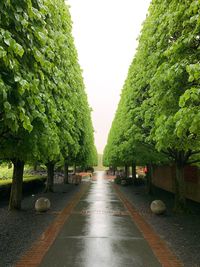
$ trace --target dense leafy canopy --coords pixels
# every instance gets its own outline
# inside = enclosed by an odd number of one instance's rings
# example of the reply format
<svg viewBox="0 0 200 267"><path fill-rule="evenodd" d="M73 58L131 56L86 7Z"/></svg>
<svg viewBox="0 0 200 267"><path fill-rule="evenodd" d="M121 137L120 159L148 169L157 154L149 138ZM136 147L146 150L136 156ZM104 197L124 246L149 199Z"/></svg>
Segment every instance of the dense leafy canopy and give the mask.
<svg viewBox="0 0 200 267"><path fill-rule="evenodd" d="M44 162L55 160L61 157L68 158L90 164L95 156L92 123L80 67L78 63L78 59L71 31L71 20L69 9L66 5L63 0L41 0L17 1L8 0L0 2L0 96L0 143L1 147L0 154L1 158L19 158L23 160L40 160Z"/></svg>
<svg viewBox="0 0 200 267"><path fill-rule="evenodd" d="M23 170L25 161L41 162L45 163L48 169L47 190L52 190L53 180L53 174L55 163L60 160L65 162L65 166L70 164L91 165L97 161L97 157L94 142L90 108L87 99L77 53L72 35L72 24L69 9L64 0L6 0L0 2L0 127L0 158L12 160L14 165L13 180L10 201L10 208L20 208L21 204L22 182Z"/></svg>
<svg viewBox="0 0 200 267"><path fill-rule="evenodd" d="M132 63L129 69L128 75L123 88L120 102L109 135L107 145L104 152L104 163L107 165L115 165L119 166L124 161L149 162L159 163L166 159L162 155L167 155L171 161L175 162L179 169L186 164L199 161L200 145L200 59L200 2L197 0L153 0L149 8L148 15L143 25L136 54Z"/></svg>

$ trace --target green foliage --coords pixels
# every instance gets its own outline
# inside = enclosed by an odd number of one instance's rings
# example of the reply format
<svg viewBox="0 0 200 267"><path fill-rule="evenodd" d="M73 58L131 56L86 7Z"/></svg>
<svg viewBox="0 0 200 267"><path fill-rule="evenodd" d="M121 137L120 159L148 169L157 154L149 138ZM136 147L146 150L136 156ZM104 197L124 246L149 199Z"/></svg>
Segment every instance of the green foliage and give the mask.
<svg viewBox="0 0 200 267"><path fill-rule="evenodd" d="M143 26L139 40L139 45L133 61L129 69L128 75L123 88L120 101L109 135L106 147L104 153L104 165L118 166L128 164L135 162L138 164L154 163L159 164L168 160L165 156L166 154L171 162L173 159L176 163L184 165L188 163L199 161L200 143L200 115L199 111L200 101L200 67L199 63L200 57L200 16L199 12L200 6L200 2L195 0L191 1L180 1L176 0L168 1L153 0L149 8L149 12Z"/></svg>
<svg viewBox="0 0 200 267"><path fill-rule="evenodd" d="M0 77L0 158L4 158L8 159L17 158L24 160L45 162L52 161L56 161L62 158L67 159L73 163L78 162L88 164L95 161L95 151L90 110L88 103L77 55L72 35L72 24L68 6L65 4L64 0L47 0L37 1L33 0L23 1L4 1L0 3L0 66L1 70Z"/></svg>

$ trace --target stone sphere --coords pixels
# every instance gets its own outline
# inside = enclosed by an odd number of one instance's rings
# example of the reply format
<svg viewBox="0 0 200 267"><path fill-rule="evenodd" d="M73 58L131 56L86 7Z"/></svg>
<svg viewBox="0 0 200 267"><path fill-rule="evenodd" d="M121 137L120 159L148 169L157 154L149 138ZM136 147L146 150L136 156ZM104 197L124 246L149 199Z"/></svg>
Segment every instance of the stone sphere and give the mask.
<svg viewBox="0 0 200 267"><path fill-rule="evenodd" d="M156 200L152 201L152 202L150 206L151 210L154 214L159 215L165 213L166 209L166 206L164 202L160 200Z"/></svg>
<svg viewBox="0 0 200 267"><path fill-rule="evenodd" d="M47 198L42 197L38 199L37 199L35 203L35 210L38 212L44 212L50 209L50 200Z"/></svg>

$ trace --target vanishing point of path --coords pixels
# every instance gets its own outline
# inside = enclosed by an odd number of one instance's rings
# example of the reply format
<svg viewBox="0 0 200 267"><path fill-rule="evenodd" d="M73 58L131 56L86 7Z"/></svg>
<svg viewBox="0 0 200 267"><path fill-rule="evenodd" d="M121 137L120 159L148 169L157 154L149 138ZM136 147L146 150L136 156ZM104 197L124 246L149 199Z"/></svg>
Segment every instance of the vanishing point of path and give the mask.
<svg viewBox="0 0 200 267"><path fill-rule="evenodd" d="M119 191L114 189L113 184L108 180L103 172L97 172L93 179L89 184L85 184L84 190L80 191L74 198L58 216L54 223L45 231L41 238L25 256L17 263L16 267L92 267L178 267L183 266L168 249L163 242L154 232L128 202ZM136 227L135 221L139 226L140 230Z"/></svg>

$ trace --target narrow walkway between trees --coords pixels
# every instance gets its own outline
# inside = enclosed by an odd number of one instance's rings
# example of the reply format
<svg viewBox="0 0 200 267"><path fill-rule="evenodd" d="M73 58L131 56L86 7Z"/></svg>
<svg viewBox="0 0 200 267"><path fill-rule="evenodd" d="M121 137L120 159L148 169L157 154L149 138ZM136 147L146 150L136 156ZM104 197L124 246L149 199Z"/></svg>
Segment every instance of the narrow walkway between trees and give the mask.
<svg viewBox="0 0 200 267"><path fill-rule="evenodd" d="M117 267L126 266L136 267L145 266L161 266L153 254L148 244L131 219L128 212L124 207L123 203L118 198L109 181L105 179L103 172L99 172L91 184L88 191L84 194L66 222L51 248L49 249L40 266L41 267L49 267L53 266L64 267L108 267L113 266Z"/></svg>
<svg viewBox="0 0 200 267"><path fill-rule="evenodd" d="M117 186L110 182L109 177L104 175L104 172L97 172L91 182L84 182L79 191L59 214L55 220L46 230L38 241L34 243L32 247L18 262L15 267L88 267L120 267L124 266L129 267L182 267L183 265L176 257L166 245L164 241L157 235L149 225L120 191Z"/></svg>

